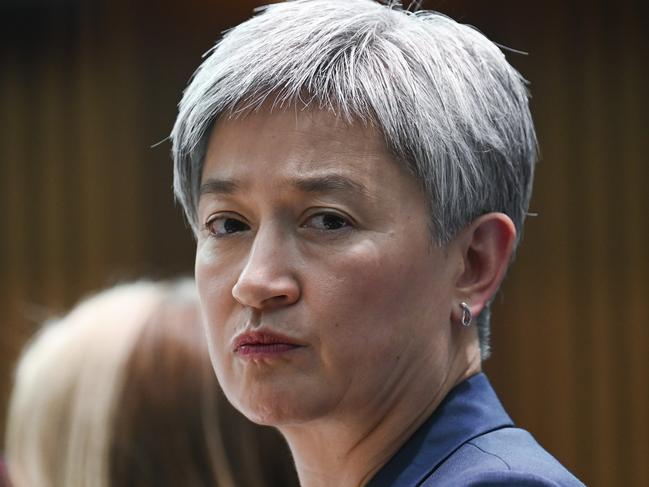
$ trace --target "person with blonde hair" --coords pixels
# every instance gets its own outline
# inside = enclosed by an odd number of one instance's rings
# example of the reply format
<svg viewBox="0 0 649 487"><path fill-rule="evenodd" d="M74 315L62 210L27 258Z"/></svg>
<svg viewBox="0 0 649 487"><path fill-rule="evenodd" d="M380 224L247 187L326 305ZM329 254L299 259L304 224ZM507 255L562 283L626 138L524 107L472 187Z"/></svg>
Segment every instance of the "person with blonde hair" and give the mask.
<svg viewBox="0 0 649 487"><path fill-rule="evenodd" d="M193 280L167 283L141 282L119 285L83 301L64 318L47 323L26 348L18 363L10 404L6 442L9 477L14 487L209 486L288 486L296 484L288 450L275 432L250 423L227 403L212 372Z"/></svg>

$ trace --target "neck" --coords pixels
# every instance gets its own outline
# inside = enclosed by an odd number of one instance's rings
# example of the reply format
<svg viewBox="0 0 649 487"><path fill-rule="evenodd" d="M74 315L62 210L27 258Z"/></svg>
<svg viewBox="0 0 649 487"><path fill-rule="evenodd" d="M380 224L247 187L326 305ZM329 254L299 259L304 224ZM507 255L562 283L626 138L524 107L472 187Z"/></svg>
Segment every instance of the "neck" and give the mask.
<svg viewBox="0 0 649 487"><path fill-rule="evenodd" d="M397 452L409 438L434 411L452 388L480 371L479 349L463 357L456 357L445 378L434 388L420 376L405 382L403 387L381 403L378 411L374 402L366 408L357 409L349 414L341 414L335 417L311 421L305 424L283 426L279 428L286 439L292 452L299 478L302 487L322 487L334 485L344 487L357 487L365 485Z"/></svg>

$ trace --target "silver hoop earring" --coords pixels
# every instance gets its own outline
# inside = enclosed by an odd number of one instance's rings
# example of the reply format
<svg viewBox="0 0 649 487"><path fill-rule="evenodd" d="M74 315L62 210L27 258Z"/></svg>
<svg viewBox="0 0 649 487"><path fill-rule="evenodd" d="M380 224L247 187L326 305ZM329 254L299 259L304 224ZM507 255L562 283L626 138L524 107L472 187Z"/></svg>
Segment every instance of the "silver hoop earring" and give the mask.
<svg viewBox="0 0 649 487"><path fill-rule="evenodd" d="M462 317L461 321L463 326L467 327L470 326L472 319L472 314L470 309L467 303L461 301L460 306L462 309Z"/></svg>

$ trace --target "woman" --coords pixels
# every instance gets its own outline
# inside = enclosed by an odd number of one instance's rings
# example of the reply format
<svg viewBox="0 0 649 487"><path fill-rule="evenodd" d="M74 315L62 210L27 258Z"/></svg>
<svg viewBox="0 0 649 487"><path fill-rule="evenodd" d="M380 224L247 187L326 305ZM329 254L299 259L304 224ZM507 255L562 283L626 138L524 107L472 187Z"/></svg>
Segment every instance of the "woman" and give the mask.
<svg viewBox="0 0 649 487"><path fill-rule="evenodd" d="M212 372L201 323L193 281L186 280L172 283L139 282L117 286L82 302L64 318L47 324L25 350L19 362L11 400L6 444L9 473L14 487L143 486L234 486L295 485L295 477L281 438L248 422L225 401Z"/></svg>
<svg viewBox="0 0 649 487"><path fill-rule="evenodd" d="M524 431L514 427L481 370L481 360L488 356L489 307L518 244L530 197L537 145L524 80L506 61L500 50L477 31L434 12L413 13L367 0L301 0L269 6L257 16L227 32L200 67L185 91L172 134L176 194L197 237L196 276L215 372L231 404L255 422L274 426L287 438L303 486L528 485L582 485Z"/></svg>

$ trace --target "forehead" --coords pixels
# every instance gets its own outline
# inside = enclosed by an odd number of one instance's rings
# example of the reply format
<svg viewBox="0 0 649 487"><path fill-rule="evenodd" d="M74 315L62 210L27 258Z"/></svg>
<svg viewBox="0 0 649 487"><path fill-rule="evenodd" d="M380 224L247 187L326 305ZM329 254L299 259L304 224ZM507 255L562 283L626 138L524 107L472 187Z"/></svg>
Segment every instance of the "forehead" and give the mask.
<svg viewBox="0 0 649 487"><path fill-rule="evenodd" d="M202 176L202 180L216 177L241 180L260 177L277 179L282 177L293 178L297 175L316 175L334 173L371 183L387 185L395 175L404 171L388 151L382 133L370 125L357 122L347 122L327 111L292 108L273 111L263 108L239 118L221 120L216 123L209 139Z"/></svg>

